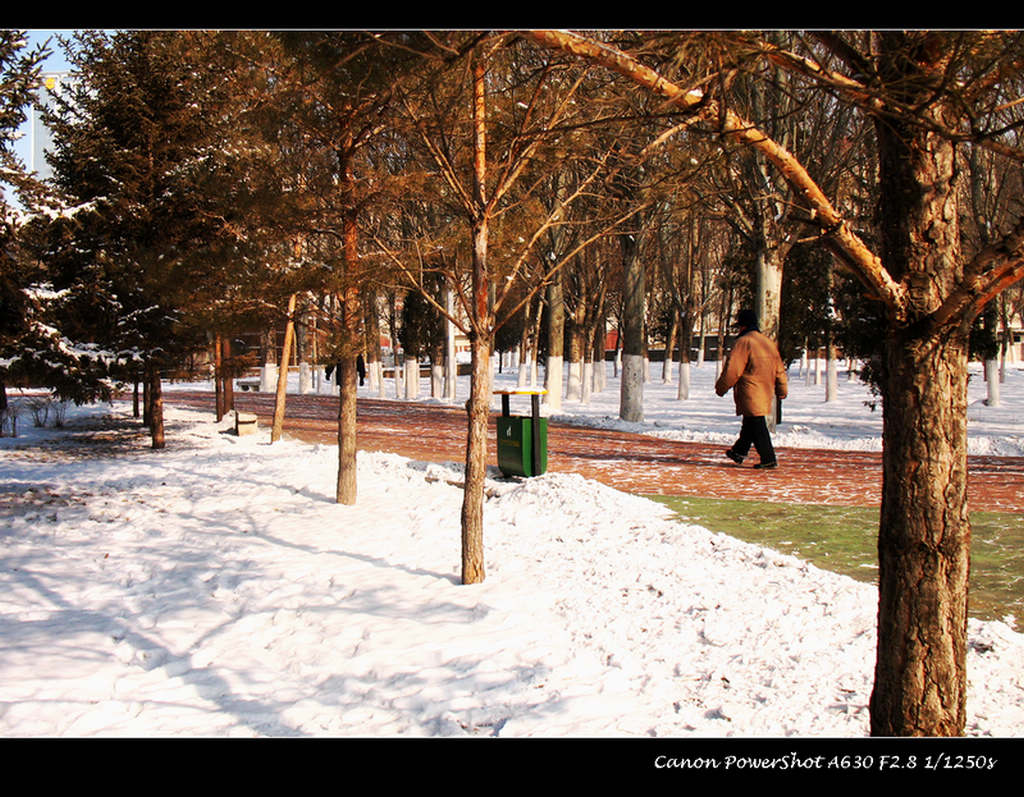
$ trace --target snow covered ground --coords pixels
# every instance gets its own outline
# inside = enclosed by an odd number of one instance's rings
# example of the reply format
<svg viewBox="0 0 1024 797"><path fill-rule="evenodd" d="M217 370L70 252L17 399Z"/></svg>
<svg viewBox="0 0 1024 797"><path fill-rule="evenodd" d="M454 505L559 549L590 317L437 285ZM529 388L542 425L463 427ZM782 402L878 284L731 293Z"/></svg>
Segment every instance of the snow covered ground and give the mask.
<svg viewBox="0 0 1024 797"><path fill-rule="evenodd" d="M875 589L778 553L673 520L662 506L573 475L552 473L523 482L489 479L485 518L486 582L459 585L459 469L455 464L412 462L394 455L359 452L359 502L353 507L333 503L337 449L284 440L269 446L267 430L240 439L205 414L170 409L167 450L151 452L141 436L127 446L115 436L78 431L96 416L128 417L127 404L70 409L65 429L35 428L23 416L17 438L0 437L0 736L416 737L853 737L866 735L874 653ZM968 734L1005 737L1024 735L1024 638L1008 620L970 623ZM777 444L862 448L876 446L881 420L863 405L870 393L841 379L839 401L825 405L822 386L807 386L792 372L793 389ZM690 401L675 401L675 387L649 384L644 432L730 442L738 427L729 400L707 395L714 368L695 369ZM1012 370L1002 388L1002 407L985 407L981 377L972 380L971 451L1024 456L1024 373ZM563 413L582 423L617 425L617 382L585 406L566 401Z"/></svg>

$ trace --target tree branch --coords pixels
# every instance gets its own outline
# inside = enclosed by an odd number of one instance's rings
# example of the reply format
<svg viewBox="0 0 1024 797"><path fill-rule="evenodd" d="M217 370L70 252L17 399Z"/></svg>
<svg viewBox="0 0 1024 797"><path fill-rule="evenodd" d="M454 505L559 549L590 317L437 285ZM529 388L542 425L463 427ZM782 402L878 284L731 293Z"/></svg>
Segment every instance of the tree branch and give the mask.
<svg viewBox="0 0 1024 797"><path fill-rule="evenodd" d="M565 31L529 31L530 38L547 47L557 48L605 66L666 99L682 109L702 114L708 121L718 124L725 135L739 143L753 147L772 163L798 197L807 204L812 218L843 252L846 259L883 303L894 318L901 319L906 315L906 288L892 278L876 255L872 253L830 202L799 161L787 150L750 122L698 91L687 91L662 77L627 54L605 44Z"/></svg>
<svg viewBox="0 0 1024 797"><path fill-rule="evenodd" d="M932 315L931 324L935 327L972 322L988 302L1006 288L1024 278L1024 219L1020 219L1013 230L1001 240L981 249L967 266L963 278L958 286Z"/></svg>

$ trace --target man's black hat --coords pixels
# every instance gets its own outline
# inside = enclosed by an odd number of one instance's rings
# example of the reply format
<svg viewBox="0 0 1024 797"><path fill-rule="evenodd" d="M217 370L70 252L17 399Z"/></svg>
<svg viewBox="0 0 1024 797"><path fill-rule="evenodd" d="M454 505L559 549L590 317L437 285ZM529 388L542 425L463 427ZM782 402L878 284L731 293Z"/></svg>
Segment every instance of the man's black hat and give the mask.
<svg viewBox="0 0 1024 797"><path fill-rule="evenodd" d="M754 311L747 309L743 309L737 314L736 321L736 325L749 329L758 329L758 320Z"/></svg>

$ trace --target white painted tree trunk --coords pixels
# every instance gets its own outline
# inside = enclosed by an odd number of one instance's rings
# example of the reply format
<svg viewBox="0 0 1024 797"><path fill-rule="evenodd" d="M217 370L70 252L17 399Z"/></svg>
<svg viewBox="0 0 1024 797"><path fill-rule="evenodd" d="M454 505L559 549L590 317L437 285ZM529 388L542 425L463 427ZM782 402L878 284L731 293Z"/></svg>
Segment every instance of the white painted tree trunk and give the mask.
<svg viewBox="0 0 1024 797"><path fill-rule="evenodd" d="M444 380L444 372L443 365L432 361L431 364L431 397L438 399L443 398Z"/></svg>
<svg viewBox="0 0 1024 797"><path fill-rule="evenodd" d="M458 368L455 343L456 331L455 325L449 318L446 322L446 345L445 368L445 400L454 401L456 397ZM446 289L445 294L447 312L449 317L454 315L454 294L450 289Z"/></svg>
<svg viewBox="0 0 1024 797"><path fill-rule="evenodd" d="M568 379L566 393L566 400L571 401L579 401L582 397L582 361L570 361L568 365Z"/></svg>
<svg viewBox="0 0 1024 797"><path fill-rule="evenodd" d="M986 406L995 407L1000 406L1000 382L998 370L998 361L994 359L986 360L984 365L987 390Z"/></svg>
<svg viewBox="0 0 1024 797"><path fill-rule="evenodd" d="M838 385L838 381L837 362L835 356L830 356L828 360L827 367L826 396L826 402L832 402L837 399Z"/></svg>
<svg viewBox="0 0 1024 797"><path fill-rule="evenodd" d="M526 358L521 358L518 365L517 380L517 387L524 387L528 384L530 369L530 361Z"/></svg>
<svg viewBox="0 0 1024 797"><path fill-rule="evenodd" d="M377 391L379 374L378 367L379 363L373 360L367 361L367 376L370 392L373 393Z"/></svg>
<svg viewBox="0 0 1024 797"><path fill-rule="evenodd" d="M418 358L406 357L404 367L404 392L406 400L415 400L419 398L419 384L420 380L419 375L420 370Z"/></svg>
<svg viewBox="0 0 1024 797"><path fill-rule="evenodd" d="M313 392L313 388L312 371L310 363L306 361L299 362L299 393L305 395Z"/></svg>
<svg viewBox="0 0 1024 797"><path fill-rule="evenodd" d="M678 368L679 376L677 392L677 400L688 400L690 393L690 364L687 357L680 360Z"/></svg>
<svg viewBox="0 0 1024 797"><path fill-rule="evenodd" d="M755 289L755 311L759 320L761 331L773 340L778 341L782 277L782 263L768 257L764 252L760 252L756 258Z"/></svg>
<svg viewBox="0 0 1024 797"><path fill-rule="evenodd" d="M259 391L264 392L274 392L276 388L278 371L276 363L266 363L261 367Z"/></svg>
<svg viewBox="0 0 1024 797"><path fill-rule="evenodd" d="M563 366L562 357L549 356L547 359L546 374L546 388L548 392L545 397L545 404L552 410L560 410L562 407L562 390Z"/></svg>
<svg viewBox="0 0 1024 797"><path fill-rule="evenodd" d="M622 375L620 387L620 419L632 422L642 422L644 418L643 408L644 364L645 358L637 353L630 355L622 355Z"/></svg>

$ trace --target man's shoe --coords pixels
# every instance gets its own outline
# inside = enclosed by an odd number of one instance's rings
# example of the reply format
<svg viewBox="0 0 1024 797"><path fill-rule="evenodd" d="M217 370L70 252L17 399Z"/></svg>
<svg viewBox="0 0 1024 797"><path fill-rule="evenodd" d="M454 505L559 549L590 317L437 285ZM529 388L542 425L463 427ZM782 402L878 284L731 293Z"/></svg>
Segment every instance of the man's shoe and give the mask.
<svg viewBox="0 0 1024 797"><path fill-rule="evenodd" d="M768 462L761 462L753 466L756 469L772 469L777 467L777 461L772 461Z"/></svg>
<svg viewBox="0 0 1024 797"><path fill-rule="evenodd" d="M737 454L730 448L725 451L725 455L730 459L736 463L740 464L744 461L744 457Z"/></svg>

